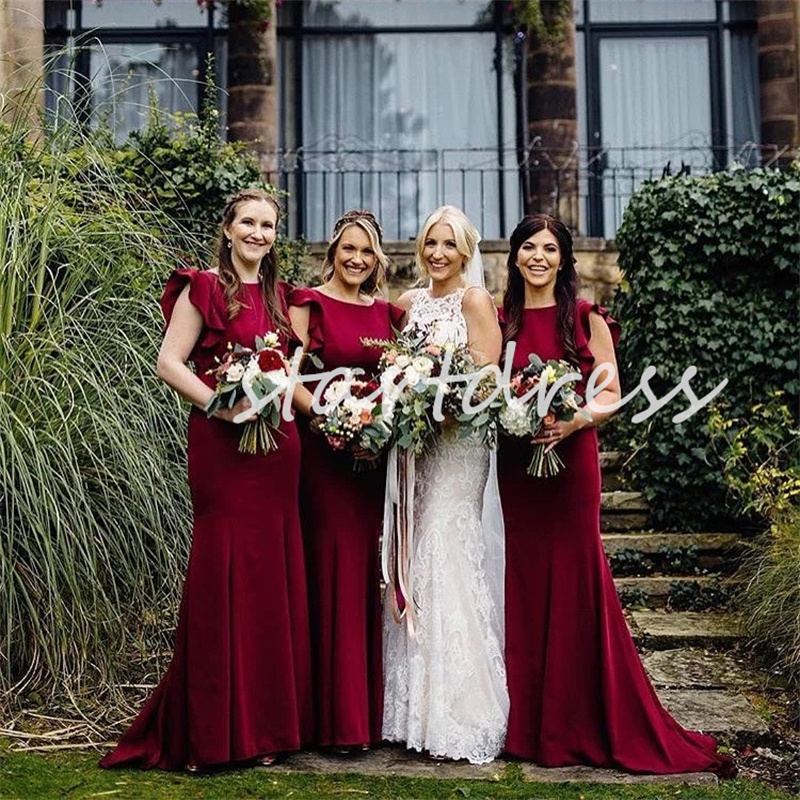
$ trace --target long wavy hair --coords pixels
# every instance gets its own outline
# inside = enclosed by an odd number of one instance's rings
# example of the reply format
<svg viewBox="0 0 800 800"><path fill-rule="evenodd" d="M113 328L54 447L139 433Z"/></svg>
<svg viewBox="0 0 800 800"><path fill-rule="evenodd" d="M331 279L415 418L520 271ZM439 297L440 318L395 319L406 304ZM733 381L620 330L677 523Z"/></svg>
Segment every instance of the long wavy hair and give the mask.
<svg viewBox="0 0 800 800"><path fill-rule="evenodd" d="M419 232L414 245L415 266L419 277L418 283L422 284L426 283L429 276L422 254L425 246L425 242L432 227L437 224L446 224L452 228L458 253L464 258L463 273L474 253L480 239L480 235L477 229L463 211L455 206L447 205L438 208L428 216Z"/></svg>
<svg viewBox="0 0 800 800"><path fill-rule="evenodd" d="M229 319L233 319L246 304L246 297L243 291L243 284L233 264L231 250L224 232L234 221L239 207L243 203L254 200L268 202L276 211L276 226L281 219L281 207L277 200L265 190L255 187L240 190L228 198L222 213L222 224L217 247L215 264L219 273L219 279L223 286ZM262 299L275 325L284 335L290 336L291 330L278 295L278 262L274 244L261 260L258 276Z"/></svg>
<svg viewBox="0 0 800 800"><path fill-rule="evenodd" d="M343 234L350 226L357 226L366 233L376 256L376 265L370 276L359 286L359 292L372 295L381 290L385 281L389 260L382 248L383 234L381 227L373 213L367 210L356 209L348 211L338 218L334 225L333 232L326 251L322 266L322 279L324 283L330 280L334 273L334 264L335 252Z"/></svg>
<svg viewBox="0 0 800 800"><path fill-rule="evenodd" d="M561 267L557 274L555 289L557 312L557 326L567 359L577 365L574 329L576 303L580 283L573 251L572 235L564 223L546 214L527 215L519 222L510 237L510 250L507 261L507 282L503 297L503 306L505 318L504 343L516 339L522 325L525 296L525 281L517 265L517 257L521 246L530 237L543 230L548 230L557 239L561 257Z"/></svg>

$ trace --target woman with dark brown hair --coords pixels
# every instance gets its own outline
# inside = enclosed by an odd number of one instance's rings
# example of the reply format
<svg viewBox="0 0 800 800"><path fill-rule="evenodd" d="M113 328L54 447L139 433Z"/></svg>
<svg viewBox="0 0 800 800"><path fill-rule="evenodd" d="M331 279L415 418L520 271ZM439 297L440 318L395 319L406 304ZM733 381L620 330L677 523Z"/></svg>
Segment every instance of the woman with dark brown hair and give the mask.
<svg viewBox="0 0 800 800"><path fill-rule="evenodd" d="M167 325L157 364L158 376L192 404L188 434L188 473L194 516L191 551L175 637L175 652L167 673L115 750L101 761L102 767L130 766L196 770L237 762L270 766L277 754L299 749L310 736L311 710L310 652L305 577L298 503L300 443L294 422L281 421L277 451L253 455L239 452L240 429L232 420L251 406L246 398L208 419L203 409L214 392L213 369L232 343L254 348L256 336L276 331L286 353L289 330L283 285L278 282L276 257L273 250L280 210L273 197L259 189L246 189L230 198L224 210L215 270L176 270L168 281L161 302Z"/></svg>
<svg viewBox="0 0 800 800"><path fill-rule="evenodd" d="M351 454L331 449L324 438L310 431L307 419L299 418L303 448L303 465L301 477L301 505L309 589L309 613L314 651L312 660L315 700L313 744L343 752L365 749L381 741L382 690L382 647L380 594L377 556L382 520L385 459L357 472ZM320 359L326 372L338 368L361 368L366 381L375 372L381 350L362 346L361 337L391 339L400 323L402 311L376 295L382 286L388 260L382 249L382 231L373 213L357 209L343 214L335 223L324 261L321 287L295 289L289 298L291 324L306 350ZM298 408L311 416L310 397L299 395Z"/></svg>
<svg viewBox="0 0 800 800"><path fill-rule="evenodd" d="M618 768L636 773L673 773L707 771L730 774L731 760L718 754L712 737L683 729L663 708L645 672L628 630L599 535L601 480L596 426L614 413L607 408L620 399L619 381L614 376L596 398L569 422L556 421L543 425L533 442L556 449L565 466L553 477L531 477L526 470L531 454L529 441L504 437L497 461L506 537L506 665L511 708L505 746L506 753L546 766L587 765ZM576 392L584 397L588 378L599 365L611 365L616 376L615 345L620 329L605 309L577 297L578 282L571 235L563 223L542 213L524 217L511 234L507 284L503 299L505 343L516 341L513 370L527 366L530 352L544 359L566 359L583 375Z"/></svg>

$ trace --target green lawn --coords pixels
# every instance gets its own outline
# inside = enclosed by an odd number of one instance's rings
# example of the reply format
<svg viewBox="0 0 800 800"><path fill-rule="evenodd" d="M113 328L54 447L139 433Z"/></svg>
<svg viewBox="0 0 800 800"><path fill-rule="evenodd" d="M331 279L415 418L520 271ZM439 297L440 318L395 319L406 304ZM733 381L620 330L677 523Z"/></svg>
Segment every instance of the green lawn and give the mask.
<svg viewBox="0 0 800 800"><path fill-rule="evenodd" d="M49 798L110 798L114 800L129 798L226 798L311 798L318 800L329 798L515 798L569 800L693 800L701 798L724 800L784 800L791 796L751 781L729 781L715 787L578 784L545 784L524 782L519 766L508 764L498 781L465 780L289 773L258 769L231 770L202 776L154 771L101 770L97 766L98 754L91 752L62 752L44 755L28 752L10 752L6 750L0 756L0 796L5 800Z"/></svg>

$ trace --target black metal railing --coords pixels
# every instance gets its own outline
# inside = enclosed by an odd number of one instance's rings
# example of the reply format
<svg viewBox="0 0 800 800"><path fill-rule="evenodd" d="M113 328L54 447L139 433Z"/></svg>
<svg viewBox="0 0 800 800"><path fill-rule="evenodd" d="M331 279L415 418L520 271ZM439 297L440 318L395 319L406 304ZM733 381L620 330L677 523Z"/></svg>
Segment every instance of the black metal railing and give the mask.
<svg viewBox="0 0 800 800"><path fill-rule="evenodd" d="M325 240L336 217L348 208L370 208L382 222L386 239L404 240L413 238L429 212L445 203L461 206L480 229L484 238L506 238L522 214L539 210L562 218L580 235L613 238L632 193L646 180L669 174L704 174L738 165L744 168L775 165L790 154L789 148L748 144L737 149L700 146L553 149L535 145L522 152L515 149L374 149L336 148L281 151L265 156L265 168L271 181L288 193L288 235L305 237L309 241Z"/></svg>

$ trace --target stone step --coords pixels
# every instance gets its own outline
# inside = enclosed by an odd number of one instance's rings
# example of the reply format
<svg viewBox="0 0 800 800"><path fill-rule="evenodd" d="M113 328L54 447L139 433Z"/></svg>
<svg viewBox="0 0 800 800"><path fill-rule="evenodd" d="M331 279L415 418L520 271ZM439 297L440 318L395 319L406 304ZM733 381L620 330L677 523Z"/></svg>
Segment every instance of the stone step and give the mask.
<svg viewBox="0 0 800 800"><path fill-rule="evenodd" d="M702 611L712 608L727 606L734 587L735 581L729 578L722 579L717 575L656 575L643 577L616 577L614 581L623 604L632 608L645 606L649 608L663 608L668 604L677 611L692 609Z"/></svg>
<svg viewBox="0 0 800 800"><path fill-rule="evenodd" d="M604 534L602 538L605 550L608 555L624 550L633 550L647 554L657 554L661 549L694 547L698 552L706 553L711 552L724 552L736 546L741 540L740 536L735 533L669 533L649 531L632 531L627 533Z"/></svg>
<svg viewBox="0 0 800 800"><path fill-rule="evenodd" d="M654 686L660 689L735 689L748 692L752 691L756 693L772 682L772 677L765 671L754 667L753 663L742 656L736 656L730 652L718 651L695 647L680 647L666 650L654 650L645 652L642 658L642 662Z"/></svg>
<svg viewBox="0 0 800 800"><path fill-rule="evenodd" d="M465 761L450 761L436 762L417 752L408 750L401 745L389 745L345 756L315 752L303 752L291 754L269 769L271 773L357 774L375 776L475 780L500 780L509 763L500 758L486 765L472 765ZM719 781L712 773L685 773L674 775L636 775L614 770L581 766L548 768L525 762L513 762L520 765L526 783L537 783L664 784L680 786L715 786ZM466 789L460 793L469 795L470 791Z"/></svg>
<svg viewBox="0 0 800 800"><path fill-rule="evenodd" d="M612 569L616 577L635 576L646 576L654 573L680 575L697 575L712 572L731 572L736 567L741 549L741 537L735 533L670 533L638 531L627 533L605 533L602 538L605 551L609 558Z"/></svg>
<svg viewBox="0 0 800 800"><path fill-rule="evenodd" d="M627 613L631 633L638 644L652 650L665 650L682 647L706 647L719 649L731 646L742 638L740 616L730 612L671 612L647 610L635 610Z"/></svg>
<svg viewBox="0 0 800 800"><path fill-rule="evenodd" d="M657 691L660 700L665 707L682 726L691 730L699 730L718 737L725 743L745 736L750 738L769 733L769 727L757 712L746 697L733 691L709 689L662 689Z"/></svg>
<svg viewBox="0 0 800 800"><path fill-rule="evenodd" d="M602 491L608 492L622 489L621 467L624 462L623 454L616 451L605 451L600 453L600 460L602 484Z"/></svg>
<svg viewBox="0 0 800 800"><path fill-rule="evenodd" d="M602 491L601 496L601 530L605 532L640 530L647 525L648 517L648 505L641 492L617 491Z"/></svg>

